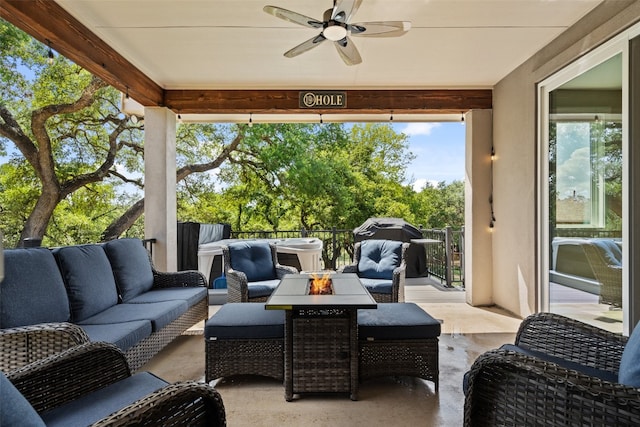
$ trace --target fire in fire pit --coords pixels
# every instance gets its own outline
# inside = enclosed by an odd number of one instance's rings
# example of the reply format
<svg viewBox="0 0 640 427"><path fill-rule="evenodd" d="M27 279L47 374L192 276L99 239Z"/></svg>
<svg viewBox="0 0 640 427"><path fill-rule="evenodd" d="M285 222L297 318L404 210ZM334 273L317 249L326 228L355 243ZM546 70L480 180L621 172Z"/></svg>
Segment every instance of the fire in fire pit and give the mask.
<svg viewBox="0 0 640 427"><path fill-rule="evenodd" d="M333 295L332 280L329 273L325 274L321 277L320 277L314 272L309 280L309 295Z"/></svg>

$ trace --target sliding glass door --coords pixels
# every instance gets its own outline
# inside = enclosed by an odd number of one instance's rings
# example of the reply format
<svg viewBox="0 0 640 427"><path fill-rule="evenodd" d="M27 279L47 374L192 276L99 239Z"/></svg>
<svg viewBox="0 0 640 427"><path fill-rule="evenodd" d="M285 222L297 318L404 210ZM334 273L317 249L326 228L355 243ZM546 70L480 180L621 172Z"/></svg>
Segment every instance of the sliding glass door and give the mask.
<svg viewBox="0 0 640 427"><path fill-rule="evenodd" d="M587 57L540 85L540 206L541 304L541 310L562 314L619 333L625 330L625 310L628 294L625 290L625 251L629 250L625 235L628 213L625 194L628 185L626 174L626 91L624 66L627 62L625 42L610 45Z"/></svg>

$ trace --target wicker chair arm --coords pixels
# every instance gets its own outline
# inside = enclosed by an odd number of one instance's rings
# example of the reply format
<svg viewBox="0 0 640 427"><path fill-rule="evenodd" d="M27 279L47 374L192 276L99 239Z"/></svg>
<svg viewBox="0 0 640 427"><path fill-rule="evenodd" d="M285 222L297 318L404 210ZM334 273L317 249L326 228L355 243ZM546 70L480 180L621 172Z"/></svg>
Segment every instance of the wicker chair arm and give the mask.
<svg viewBox="0 0 640 427"><path fill-rule="evenodd" d="M357 264L348 264L350 265L346 265L338 272L345 273L358 273Z"/></svg>
<svg viewBox="0 0 640 427"><path fill-rule="evenodd" d="M11 372L7 376L38 412L49 410L76 399L90 392L116 382L131 375L125 356L117 347L109 343L97 342L90 342L72 348L65 351L33 363Z"/></svg>
<svg viewBox="0 0 640 427"><path fill-rule="evenodd" d="M405 300L404 291L406 279L406 266L403 261L400 266L395 268L393 272L392 284L393 290L393 302L404 302Z"/></svg>
<svg viewBox="0 0 640 427"><path fill-rule="evenodd" d="M482 355L474 363L468 374L468 386L465 399L464 418L464 426L512 425L523 426L534 425L555 426L578 425L612 425L623 426L640 425L640 390L585 375L536 358L504 350L493 350Z"/></svg>
<svg viewBox="0 0 640 427"><path fill-rule="evenodd" d="M185 270L187 271L171 272L160 272L154 271L154 282L153 287L156 288L181 287L207 287L206 277L198 271L194 270Z"/></svg>
<svg viewBox="0 0 640 427"><path fill-rule="evenodd" d="M227 293L228 291L227 302L248 302L248 281L245 273L230 268L226 270Z"/></svg>
<svg viewBox="0 0 640 427"><path fill-rule="evenodd" d="M89 338L81 327L67 322L45 323L5 329L0 330L0 371L9 372L39 360L81 344L89 342Z"/></svg>
<svg viewBox="0 0 640 427"><path fill-rule="evenodd" d="M276 276L278 279L282 279L286 274L296 274L299 272L298 271L295 267L278 264L276 264L275 268L276 272Z"/></svg>
<svg viewBox="0 0 640 427"><path fill-rule="evenodd" d="M550 313L536 313L523 320L516 336L515 344L533 350L602 370L618 372L621 357L628 338L604 330L561 315Z"/></svg>
<svg viewBox="0 0 640 427"><path fill-rule="evenodd" d="M214 388L202 383L190 382L183 382L169 385L149 395L92 425L94 427L108 427L139 425L157 426L164 425L207 426L226 426L226 417L224 405L221 396Z"/></svg>

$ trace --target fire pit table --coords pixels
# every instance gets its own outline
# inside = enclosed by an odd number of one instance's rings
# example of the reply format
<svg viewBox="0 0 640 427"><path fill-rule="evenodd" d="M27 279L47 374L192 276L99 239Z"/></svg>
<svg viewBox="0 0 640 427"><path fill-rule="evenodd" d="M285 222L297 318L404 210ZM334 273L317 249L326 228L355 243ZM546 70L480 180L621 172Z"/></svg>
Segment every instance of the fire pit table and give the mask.
<svg viewBox="0 0 640 427"><path fill-rule="evenodd" d="M340 392L349 393L352 400L357 400L358 384L358 357L357 310L364 308L377 308L377 303L361 283L356 274L345 274L333 273L318 279L325 285L314 294L313 274L291 274L285 276L265 304L266 310L285 310L285 369L284 373L285 399L290 402L295 394L306 393Z"/></svg>

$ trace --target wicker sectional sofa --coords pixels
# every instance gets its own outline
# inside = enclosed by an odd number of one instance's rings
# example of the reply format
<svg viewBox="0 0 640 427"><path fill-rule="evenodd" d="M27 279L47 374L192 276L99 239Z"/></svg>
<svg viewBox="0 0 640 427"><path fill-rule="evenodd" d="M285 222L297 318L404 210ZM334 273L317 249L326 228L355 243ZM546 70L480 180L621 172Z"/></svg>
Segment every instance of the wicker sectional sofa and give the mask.
<svg viewBox="0 0 640 427"><path fill-rule="evenodd" d="M16 249L5 251L5 277L0 287L0 370L9 372L37 360L89 341L102 341L114 344L123 351L132 371L136 371L175 338L197 322L207 318L208 310L206 282L203 275L195 271L185 271L174 273L162 273L155 270L140 239L118 239L106 243L69 246L52 249L42 248Z"/></svg>

